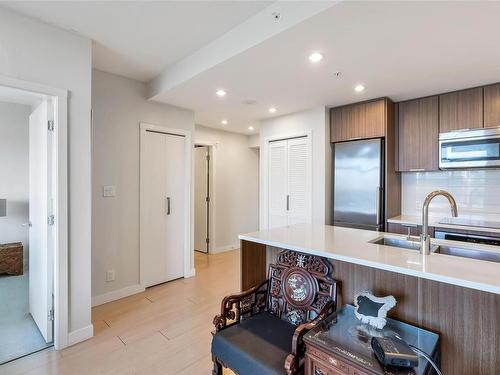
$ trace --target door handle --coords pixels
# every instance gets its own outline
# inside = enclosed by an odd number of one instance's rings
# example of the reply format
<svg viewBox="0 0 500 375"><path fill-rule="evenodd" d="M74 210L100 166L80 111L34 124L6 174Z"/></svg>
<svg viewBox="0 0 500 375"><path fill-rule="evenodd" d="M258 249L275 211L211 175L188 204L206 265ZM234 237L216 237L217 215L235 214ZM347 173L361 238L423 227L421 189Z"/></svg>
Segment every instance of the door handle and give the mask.
<svg viewBox="0 0 500 375"><path fill-rule="evenodd" d="M166 197L166 215L170 215L171 213L171 199L170 197Z"/></svg>
<svg viewBox="0 0 500 375"><path fill-rule="evenodd" d="M286 210L289 211L290 209L290 198L288 194L286 197Z"/></svg>
<svg viewBox="0 0 500 375"><path fill-rule="evenodd" d="M32 223L30 222L21 224L23 227L30 227L31 228L32 227Z"/></svg>
<svg viewBox="0 0 500 375"><path fill-rule="evenodd" d="M376 190L376 225L380 225L381 223L381 202L380 204L381 198L381 194L382 190L381 187L377 187Z"/></svg>

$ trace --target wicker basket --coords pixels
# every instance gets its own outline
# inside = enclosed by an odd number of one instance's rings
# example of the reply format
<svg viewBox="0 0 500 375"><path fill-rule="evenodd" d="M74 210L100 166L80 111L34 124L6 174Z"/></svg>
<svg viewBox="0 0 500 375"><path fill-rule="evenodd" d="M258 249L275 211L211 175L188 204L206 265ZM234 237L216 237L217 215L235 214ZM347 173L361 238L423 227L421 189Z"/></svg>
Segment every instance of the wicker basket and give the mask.
<svg viewBox="0 0 500 375"><path fill-rule="evenodd" d="M19 275L23 275L23 244L19 242L19 243L0 244L0 274Z"/></svg>

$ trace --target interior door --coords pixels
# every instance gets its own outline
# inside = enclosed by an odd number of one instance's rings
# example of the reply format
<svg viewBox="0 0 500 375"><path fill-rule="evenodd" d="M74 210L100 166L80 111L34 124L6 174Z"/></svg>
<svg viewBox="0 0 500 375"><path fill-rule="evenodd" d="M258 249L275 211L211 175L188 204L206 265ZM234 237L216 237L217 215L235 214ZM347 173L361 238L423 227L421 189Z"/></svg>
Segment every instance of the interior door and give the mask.
<svg viewBox="0 0 500 375"><path fill-rule="evenodd" d="M166 235L165 248L167 256L166 277L165 281L169 281L175 279L183 277L184 259L184 228L185 214L188 208L185 205L184 194L185 196L185 173L187 169L185 158L185 138L182 136L172 135L168 134L166 138L164 154L165 155L167 172L166 191L167 208L165 233Z"/></svg>
<svg viewBox="0 0 500 375"><path fill-rule="evenodd" d="M51 342L53 338L53 326L51 311L53 307L53 275L52 260L53 254L53 222L50 221L52 196L52 133L48 129L48 123L51 113L48 101L43 101L32 113L29 118L29 218L30 224L29 239L29 311L46 342Z"/></svg>
<svg viewBox="0 0 500 375"><path fill-rule="evenodd" d="M195 216L194 239L194 249L198 251L208 253L208 244L207 239L209 238L208 221L208 200L209 195L208 186L209 181L208 174L208 162L209 148L205 146L203 147L197 147L194 149L195 177Z"/></svg>
<svg viewBox="0 0 500 375"><path fill-rule="evenodd" d="M269 143L269 152L268 201L268 228L272 228L286 226L288 221L288 215L287 208L289 204L288 190L287 155L287 140L282 140L280 141L274 141Z"/></svg>
<svg viewBox="0 0 500 375"><path fill-rule="evenodd" d="M306 137L288 139L287 145L288 173L287 172L288 198L288 225L300 223L310 222L311 216L311 188L310 183L311 179L310 174L310 158L308 141Z"/></svg>
<svg viewBox="0 0 500 375"><path fill-rule="evenodd" d="M184 150L185 137L151 131L147 131L144 139L141 164L142 207L141 221L141 278L145 287L151 286L175 279L183 276L184 254L184 217L185 213L184 192L185 155Z"/></svg>

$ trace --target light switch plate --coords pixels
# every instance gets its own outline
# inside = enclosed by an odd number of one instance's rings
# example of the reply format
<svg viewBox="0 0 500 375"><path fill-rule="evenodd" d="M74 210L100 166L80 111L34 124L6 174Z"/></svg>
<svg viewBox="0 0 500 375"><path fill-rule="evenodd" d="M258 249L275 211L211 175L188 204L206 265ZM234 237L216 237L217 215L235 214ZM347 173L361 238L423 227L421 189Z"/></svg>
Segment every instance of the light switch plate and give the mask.
<svg viewBox="0 0 500 375"><path fill-rule="evenodd" d="M108 185L110 186L103 186L103 197L115 197L116 195L116 187L112 185Z"/></svg>

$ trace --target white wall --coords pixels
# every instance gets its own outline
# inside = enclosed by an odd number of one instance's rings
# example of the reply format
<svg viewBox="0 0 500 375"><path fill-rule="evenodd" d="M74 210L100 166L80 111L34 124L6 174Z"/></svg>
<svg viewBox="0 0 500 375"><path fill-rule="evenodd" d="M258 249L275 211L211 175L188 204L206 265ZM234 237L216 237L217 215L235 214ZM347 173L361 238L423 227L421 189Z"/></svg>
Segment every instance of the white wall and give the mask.
<svg viewBox="0 0 500 375"><path fill-rule="evenodd" d="M196 125L195 142L206 142L217 143L214 151L215 167L215 252L219 252L239 248L238 235L258 230L259 194L259 151L249 147L249 136L241 134L213 129Z"/></svg>
<svg viewBox="0 0 500 375"><path fill-rule="evenodd" d="M69 146L69 319L70 338L83 338L91 332L90 260L91 256L91 188L90 110L91 90L91 41L87 39L0 8L0 74L69 90L68 120Z"/></svg>
<svg viewBox="0 0 500 375"><path fill-rule="evenodd" d="M29 240L28 227L24 226L29 220L29 116L32 108L28 105L0 102L0 174L1 178L0 189L0 199L7 199L7 217L0 217L0 243L22 242L24 247L24 267L27 271Z"/></svg>
<svg viewBox="0 0 500 375"><path fill-rule="evenodd" d="M194 131L194 112L179 108L146 100L145 95L146 85L140 82L95 70L92 77L93 139L93 179L92 268L92 294L94 303L101 303L106 300L113 299L138 291L139 285L139 167L140 163L139 136L139 123L143 122ZM106 185L116 185L116 197L103 199L102 188ZM106 282L106 270L115 270L115 282Z"/></svg>
<svg viewBox="0 0 500 375"><path fill-rule="evenodd" d="M458 207L460 217L489 216L491 220L500 220L500 170L465 170L461 171L449 171L406 173L402 173L402 215L421 215L422 204L427 194L434 190L441 189L449 191L455 197ZM445 197L436 197L431 204L429 214L433 216L450 216L450 207Z"/></svg>
<svg viewBox="0 0 500 375"><path fill-rule="evenodd" d="M268 138L285 138L309 131L312 131L312 218L313 222L322 224L329 223L330 219L331 203L331 145L329 139L328 110L324 106L311 109L262 121L260 125L260 149L262 154L267 142ZM262 173L266 173L267 167L263 156L260 161L261 184L260 185L260 224L263 229L266 225L268 212L267 207L267 202L265 198L267 188L264 184L264 179Z"/></svg>

